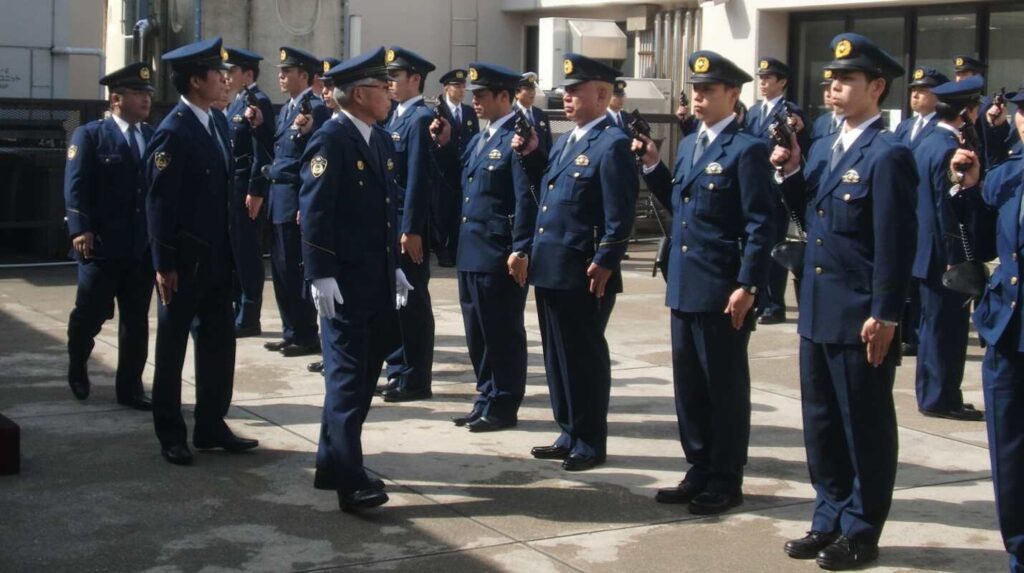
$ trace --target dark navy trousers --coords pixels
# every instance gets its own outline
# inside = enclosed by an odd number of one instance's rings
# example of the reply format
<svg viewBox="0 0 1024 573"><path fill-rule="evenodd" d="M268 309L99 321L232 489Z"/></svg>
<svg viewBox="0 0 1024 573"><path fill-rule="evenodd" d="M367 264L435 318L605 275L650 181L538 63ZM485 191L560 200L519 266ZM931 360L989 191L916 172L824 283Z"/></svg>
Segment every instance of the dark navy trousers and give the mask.
<svg viewBox="0 0 1024 573"><path fill-rule="evenodd" d="M970 324L970 310L967 304L969 298L943 287L940 280L921 280L919 284L921 309L916 376L916 391L918 407L923 410L942 412L959 409L963 404L961 385L964 373Z"/></svg>
<svg viewBox="0 0 1024 573"><path fill-rule="evenodd" d="M310 345L317 342L317 318L315 308L310 297L306 293L307 287L303 273L301 239L300 227L294 223L274 224L274 239L271 251L272 273L275 295L283 326L283 340L298 345Z"/></svg>
<svg viewBox="0 0 1024 573"><path fill-rule="evenodd" d="M247 210L244 205L232 207L231 214L232 219L230 239L234 264L233 295L236 327L248 327L260 325L261 311L265 278L265 272L262 256L263 250L262 246L263 228L265 221L265 210L261 209L255 220L249 218Z"/></svg>
<svg viewBox="0 0 1024 573"><path fill-rule="evenodd" d="M407 255L400 255L400 266L409 282L414 288L408 295L407 305L398 311L400 339L387 358L387 376L388 380L397 379L400 387L409 390L431 389L434 346L435 326L430 294L428 289L430 276L429 261L429 253L426 247L428 238L424 236L424 260L422 264L414 264Z"/></svg>

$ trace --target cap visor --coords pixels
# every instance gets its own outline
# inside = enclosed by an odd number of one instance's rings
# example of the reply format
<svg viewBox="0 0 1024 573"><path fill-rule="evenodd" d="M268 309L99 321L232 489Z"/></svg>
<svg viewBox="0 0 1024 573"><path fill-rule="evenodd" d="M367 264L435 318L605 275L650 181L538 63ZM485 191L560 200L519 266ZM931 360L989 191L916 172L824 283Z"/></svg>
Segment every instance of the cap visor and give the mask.
<svg viewBox="0 0 1024 573"><path fill-rule="evenodd" d="M585 83L592 80L586 79L565 79L560 83L560 87L569 87Z"/></svg>

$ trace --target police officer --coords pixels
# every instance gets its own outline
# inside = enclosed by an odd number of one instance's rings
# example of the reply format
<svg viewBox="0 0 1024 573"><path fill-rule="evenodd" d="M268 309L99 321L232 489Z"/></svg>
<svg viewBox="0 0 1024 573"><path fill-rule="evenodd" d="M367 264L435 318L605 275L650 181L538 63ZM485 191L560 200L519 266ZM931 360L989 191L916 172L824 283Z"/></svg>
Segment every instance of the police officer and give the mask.
<svg viewBox="0 0 1024 573"><path fill-rule="evenodd" d="M785 95L792 73L788 65L775 58L766 57L759 60L757 73L759 92L763 99L758 101L750 110L746 116L744 130L769 145L771 141L770 127L774 121L773 116L785 105L785 113L794 118L798 132L798 139L806 150L809 146L810 138L804 129L803 112L795 103L787 100ZM760 305L758 321L761 324L778 324L784 322L786 316L785 295L788 271L782 266L773 262L769 267L769 281ZM773 209L773 219L772 226L775 234L772 238L773 245L786 239L790 217L775 188L769 189L775 198L772 203ZM770 168L765 175L766 180L772 176Z"/></svg>
<svg viewBox="0 0 1024 573"><path fill-rule="evenodd" d="M811 131L811 142L812 144L819 139L833 135L840 130L843 120L842 116L837 114L832 103L832 96L831 87L833 71L830 69L824 69L820 83L823 89L823 104L826 111L818 116L813 123Z"/></svg>
<svg viewBox="0 0 1024 573"><path fill-rule="evenodd" d="M988 96L982 96L979 112L979 120L975 124L975 129L979 139L979 146L982 168L986 170L996 165L1009 155L1009 150L1016 142L1016 134L1012 133L1006 117L1005 103L1001 105L994 105L993 99ZM982 77L982 82L989 66L984 62L969 55L963 54L953 57L954 75L957 82L970 77Z"/></svg>
<svg viewBox="0 0 1024 573"><path fill-rule="evenodd" d="M235 331L237 337L259 336L262 332L260 318L265 277L262 256L262 243L264 218L262 208L270 183L262 174L263 167L272 163L274 113L270 98L257 86L260 71L259 63L263 58L259 54L245 49L226 47L230 69L227 75L229 90L236 93L226 110L233 155L234 192L231 197L231 247L235 266L234 285ZM249 107L256 107L261 115L254 128L252 117L256 110L250 111ZM249 98L254 99L258 105L250 106Z"/></svg>
<svg viewBox="0 0 1024 573"><path fill-rule="evenodd" d="M279 83L282 91L291 96L281 110L275 134L274 159L268 174L271 181L268 215L273 227L273 240L271 250L271 264L274 289L283 327L283 340L265 343L264 347L272 351L279 351L285 356L299 356L315 354L320 351L315 310L307 294L302 269L302 254L298 202L300 159L311 136L330 116L330 111L313 91L313 81L315 74L322 72L322 60L303 50L286 46L281 48L279 55Z"/></svg>
<svg viewBox="0 0 1024 573"><path fill-rule="evenodd" d="M915 248L916 224L914 210L917 180L912 152L885 128L879 108L892 80L905 72L890 55L864 36L847 32L832 39L833 103L845 120L842 132L815 142L803 167L799 147L774 149L772 160L787 177L783 188L788 204L806 208L808 242L801 288L799 321L801 390L805 443L811 480L818 495L808 536L787 542L784 549L791 558L816 560L822 568L842 570L858 567L877 559L879 538L891 504L897 461L897 425L892 391L898 357L893 336L905 302Z"/></svg>
<svg viewBox="0 0 1024 573"><path fill-rule="evenodd" d="M541 157L546 157L552 146L552 136L550 123L547 113L542 109L535 105L538 79L535 72L527 72L522 74L520 81L517 86L515 107L518 107L531 126L538 134L541 151Z"/></svg>
<svg viewBox="0 0 1024 573"><path fill-rule="evenodd" d="M342 63L341 59L333 57L325 57L322 62L323 73L320 77L321 90L319 96L331 113L331 119L336 119L341 113L340 108L333 94L335 87L332 77L327 73L333 68Z"/></svg>
<svg viewBox="0 0 1024 573"><path fill-rule="evenodd" d="M454 267L458 248L460 214L462 209L462 158L467 144L480 130L479 122L473 107L462 103L466 87L467 70L454 68L440 78L443 90L437 106L444 106L441 110L442 116L451 120L451 137L449 142L437 150L437 162L441 171L442 179L436 189L433 212L432 241L435 247L439 266Z"/></svg>
<svg viewBox="0 0 1024 573"><path fill-rule="evenodd" d="M315 488L336 490L341 510L357 511L378 506L388 501L382 480L368 477L363 465L361 430L373 397L374 385L399 333L395 308L406 300L409 286L398 266L397 186L394 176L396 161L389 134L374 123L386 118L390 105L384 47L337 65L324 74L324 80L333 85L340 113L314 134L302 159L300 201L306 278L311 281L311 294L321 319L326 388L322 426L316 461Z"/></svg>
<svg viewBox="0 0 1024 573"><path fill-rule="evenodd" d="M414 401L433 397L431 388L435 326L428 286L430 275L429 266L430 206L437 182L436 159L432 154L436 146L429 129L434 116L422 97L427 74L435 69L434 65L412 51L396 46L386 51L392 98L399 102L387 126L396 152L395 176L404 193L399 199L401 246L400 265L413 288L408 303L400 312L401 341L388 357L387 384L378 389L386 402Z"/></svg>
<svg viewBox="0 0 1024 573"><path fill-rule="evenodd" d="M942 275L948 268L964 262L966 252L961 237L960 220L950 200L949 162L960 143L961 111L967 109L972 119L976 119L983 85L981 78L975 77L958 82L946 81L929 89L929 96L935 98L935 122L931 133L917 136L922 139L913 150L919 181L917 203L917 249L912 271L919 283L920 319L919 345L916 375L916 392L919 411L926 416L973 421L981 421L983 414L964 402L960 388L963 376L969 332L969 298L943 286ZM970 227L970 221L964 219L965 228Z"/></svg>
<svg viewBox="0 0 1024 573"><path fill-rule="evenodd" d="M567 53L563 62L565 74L563 103L567 117L576 126L557 141L545 162L536 151L540 139L534 135L522 150L528 160L528 173L541 180L541 196L531 254L529 282L534 285L552 409L561 433L552 445L533 448L532 455L539 459L561 459L563 470L584 471L603 463L606 457L607 419L611 381L610 358L604 332L622 282L619 264L626 250L635 212L638 189L635 160L628 137L611 123L605 112L619 71L603 63L575 53Z"/></svg>
<svg viewBox="0 0 1024 573"><path fill-rule="evenodd" d="M747 349L754 320L752 309L757 292L767 281L773 235L773 204L775 193L771 188L768 145L740 129L733 110L743 84L753 79L729 60L712 51L698 51L689 58L696 116L701 120L700 129L680 142L673 172L659 160L659 153L653 142L645 137L644 172L648 187L664 207L673 209L672 246L669 263L667 304L670 308L675 396L680 438L691 469L677 487L659 490L656 500L663 503L686 503L694 514L717 514L742 503L743 468L746 462L750 428L750 378Z"/></svg>
<svg viewBox="0 0 1024 573"><path fill-rule="evenodd" d="M1024 439L1024 322L1020 277L1024 276L1024 227L1021 223L1021 208L1024 192L1021 182L1024 164L1019 155L1011 157L985 174L982 186L981 156L965 150L958 150L950 163L950 171L963 173L959 200L978 204L977 251L978 260L998 259L1000 264L990 280L973 316L978 333L987 343L982 372L989 446L998 518L1004 545L1009 555L1009 570L1013 573L1024 571L1024 514L1020 510L1024 502L1024 453L1021 449ZM1024 140L1024 91L1009 95L1008 100L1018 105L1014 118L1017 137Z"/></svg>
<svg viewBox="0 0 1024 573"><path fill-rule="evenodd" d="M474 107L479 116L488 121L488 128L470 141L462 159L463 186L464 194L457 264L460 303L462 308L468 348L477 381L478 396L470 412L453 420L457 426L467 426L471 432L495 431L516 425L518 410L526 390L527 352L524 313L527 295L528 262L537 210L536 192L511 144L515 133L514 91L520 79L519 73L499 65L476 62L471 64L468 72Z"/></svg>
<svg viewBox="0 0 1024 573"><path fill-rule="evenodd" d="M154 129L143 121L148 117L152 99L151 68L145 63L133 63L102 78L99 83L109 89L111 114L109 118L92 122L76 129L67 152L64 192L67 224L72 243L71 256L78 261L78 290L68 326L69 385L76 399L85 400L91 394L87 362L102 324L113 315L115 299L119 307L118 362L115 380L117 402L140 410L151 410L150 400L144 393L141 379L148 352L148 312L153 289L152 268L148 255L148 235L144 211L144 157Z"/></svg>
<svg viewBox="0 0 1024 573"><path fill-rule="evenodd" d="M153 398L154 423L164 458L172 464L191 465L193 456L187 445L187 428L180 409L181 373L190 331L194 339L196 398L193 444L198 449L222 448L234 452L256 448L257 441L236 437L223 420L230 405L233 383L235 351L231 288L231 256L229 228L233 170L227 123L221 114L210 113L211 105L222 96L224 88L222 75L227 57L220 38L192 43L164 54L162 58L171 68L173 85L182 97L156 130L149 148L147 167L149 187L146 199L146 212L152 239L152 254L161 304L159 308Z"/></svg>
<svg viewBox="0 0 1024 573"><path fill-rule="evenodd" d="M626 89L627 85L625 81L621 79L617 79L613 85L613 91L612 96L609 101L607 112L614 125L622 129L628 133L628 129L626 120L623 114L626 98Z"/></svg>

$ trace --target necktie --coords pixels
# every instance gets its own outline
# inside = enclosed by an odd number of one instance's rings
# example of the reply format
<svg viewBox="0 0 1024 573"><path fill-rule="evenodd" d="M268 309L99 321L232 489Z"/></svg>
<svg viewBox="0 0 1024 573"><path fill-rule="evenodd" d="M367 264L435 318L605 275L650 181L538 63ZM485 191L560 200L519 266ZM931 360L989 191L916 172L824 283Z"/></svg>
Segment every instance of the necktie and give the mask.
<svg viewBox="0 0 1024 573"><path fill-rule="evenodd" d="M476 147L473 154L472 159L473 161L477 158L488 142L491 135L489 128L487 131L481 133Z"/></svg>
<svg viewBox="0 0 1024 573"><path fill-rule="evenodd" d="M574 131L567 142L560 157L559 162L563 161L568 154L570 149L574 146L577 141L577 135L575 131Z"/></svg>
<svg viewBox="0 0 1024 573"><path fill-rule="evenodd" d="M834 170L840 161L845 151L843 144L841 139L839 139L833 149L833 152L829 164L829 168L830 172Z"/></svg>
<svg viewBox="0 0 1024 573"><path fill-rule="evenodd" d="M924 121L923 120L923 116L918 116L918 117L913 127L910 139L912 143L915 140L923 126Z"/></svg>
<svg viewBox="0 0 1024 573"><path fill-rule="evenodd" d="M770 107L769 109L769 104L766 100L763 105L761 121L761 125L764 126L768 122Z"/></svg>
<svg viewBox="0 0 1024 573"><path fill-rule="evenodd" d="M292 111L293 107L293 103L290 101L285 107L284 112L281 117L281 127L287 126L289 122L288 119Z"/></svg>
<svg viewBox="0 0 1024 573"><path fill-rule="evenodd" d="M457 107L456 107L453 115L456 126L461 126L461 106Z"/></svg>
<svg viewBox="0 0 1024 573"><path fill-rule="evenodd" d="M218 134L212 114L208 119L207 130L209 135L212 140L214 145L219 150L226 167L228 163L226 151Z"/></svg>
<svg viewBox="0 0 1024 573"><path fill-rule="evenodd" d="M692 161L691 166L696 165L702 155L705 151L709 140L707 132L703 130L697 140Z"/></svg>
<svg viewBox="0 0 1024 573"><path fill-rule="evenodd" d="M623 125L622 117L620 112L615 112L614 116L617 126L622 127Z"/></svg>
<svg viewBox="0 0 1024 573"><path fill-rule="evenodd" d="M138 130L136 126L132 124L127 131L129 147L131 151L133 158L139 166L142 164L142 158L140 149L137 138Z"/></svg>

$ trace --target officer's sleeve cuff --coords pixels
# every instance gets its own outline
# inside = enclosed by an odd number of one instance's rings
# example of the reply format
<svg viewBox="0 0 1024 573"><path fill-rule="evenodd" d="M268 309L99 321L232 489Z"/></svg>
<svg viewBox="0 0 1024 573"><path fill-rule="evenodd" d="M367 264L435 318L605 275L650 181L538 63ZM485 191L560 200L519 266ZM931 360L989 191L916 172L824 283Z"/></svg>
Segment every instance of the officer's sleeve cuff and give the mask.
<svg viewBox="0 0 1024 573"><path fill-rule="evenodd" d="M775 170L774 175L774 179L776 183L781 184L786 180L800 172L800 168L799 165L796 169L788 174L783 174L780 170Z"/></svg>
<svg viewBox="0 0 1024 573"><path fill-rule="evenodd" d="M642 169L643 175L648 175L652 173L657 169L660 164L660 162L651 166L647 166L645 165Z"/></svg>

